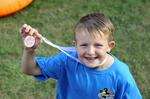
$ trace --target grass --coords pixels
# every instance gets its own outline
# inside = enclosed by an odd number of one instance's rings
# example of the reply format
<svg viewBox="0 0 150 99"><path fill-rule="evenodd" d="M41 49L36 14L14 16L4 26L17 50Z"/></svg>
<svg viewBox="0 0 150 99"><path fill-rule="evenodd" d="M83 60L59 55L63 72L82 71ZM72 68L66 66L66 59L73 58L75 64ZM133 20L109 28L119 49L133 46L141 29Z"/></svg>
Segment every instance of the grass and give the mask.
<svg viewBox="0 0 150 99"><path fill-rule="evenodd" d="M150 4L149 0L43 0L35 0L31 5L24 9L8 17L0 18L0 99L53 99L55 94L55 80L49 80L43 83L37 82L31 77L25 75L21 72L20 67L23 45L20 36L19 32L19 28L25 23L29 24L34 27L38 29L42 34L55 43L61 45L71 45L73 37L73 27L80 17L88 13L95 12L102 12L109 16L113 22L116 28L115 37L116 37L117 45L113 52L113 54L128 64L141 91L144 99L149 99L150 95L150 88L149 84L150 82L150 78L149 74L150 68L149 63L150 65L150 43L149 45L150 39L149 29L150 25ZM49 46L42 44L37 51L39 55L45 56L55 54L57 50Z"/></svg>

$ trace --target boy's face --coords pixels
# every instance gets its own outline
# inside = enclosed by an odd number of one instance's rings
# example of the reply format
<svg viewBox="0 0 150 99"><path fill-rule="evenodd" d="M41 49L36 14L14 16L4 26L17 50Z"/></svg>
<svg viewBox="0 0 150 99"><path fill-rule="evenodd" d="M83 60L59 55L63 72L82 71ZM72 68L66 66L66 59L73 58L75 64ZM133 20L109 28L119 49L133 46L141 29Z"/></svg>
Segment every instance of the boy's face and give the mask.
<svg viewBox="0 0 150 99"><path fill-rule="evenodd" d="M114 46L115 42L113 41L112 41L108 43L107 36L105 36L102 32L101 35L97 33L93 35L89 34L87 30L85 29L81 29L77 31L76 32L76 41L75 41L78 54L78 56L81 62L82 62L89 67L96 68L94 67L99 67L99 65L105 58L107 54L107 52L111 52L110 51Z"/></svg>

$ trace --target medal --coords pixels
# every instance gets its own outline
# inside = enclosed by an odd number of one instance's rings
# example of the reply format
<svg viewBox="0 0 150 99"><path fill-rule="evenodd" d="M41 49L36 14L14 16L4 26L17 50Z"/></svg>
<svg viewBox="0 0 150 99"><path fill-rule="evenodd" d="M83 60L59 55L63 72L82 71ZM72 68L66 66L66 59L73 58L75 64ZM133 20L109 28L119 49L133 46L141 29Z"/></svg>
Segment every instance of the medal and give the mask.
<svg viewBox="0 0 150 99"><path fill-rule="evenodd" d="M35 42L35 38L32 36L26 36L24 40L24 44L26 47L30 47L29 48L34 46Z"/></svg>

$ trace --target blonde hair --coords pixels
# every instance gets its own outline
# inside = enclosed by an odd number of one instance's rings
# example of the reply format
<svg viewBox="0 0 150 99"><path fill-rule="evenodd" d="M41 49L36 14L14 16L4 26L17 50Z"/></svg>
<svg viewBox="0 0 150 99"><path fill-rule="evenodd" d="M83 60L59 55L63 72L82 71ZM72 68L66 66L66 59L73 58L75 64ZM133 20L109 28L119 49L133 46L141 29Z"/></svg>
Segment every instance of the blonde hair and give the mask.
<svg viewBox="0 0 150 99"><path fill-rule="evenodd" d="M80 29L87 29L87 31L91 34L89 35L93 35L98 32L101 36L101 33L103 33L103 34L108 36L108 41L113 41L114 39L114 35L113 37L115 29L112 23L109 18L108 18L102 13L90 13L92 14L87 14L87 15L82 17L77 24L76 23L74 30L76 35L76 32Z"/></svg>

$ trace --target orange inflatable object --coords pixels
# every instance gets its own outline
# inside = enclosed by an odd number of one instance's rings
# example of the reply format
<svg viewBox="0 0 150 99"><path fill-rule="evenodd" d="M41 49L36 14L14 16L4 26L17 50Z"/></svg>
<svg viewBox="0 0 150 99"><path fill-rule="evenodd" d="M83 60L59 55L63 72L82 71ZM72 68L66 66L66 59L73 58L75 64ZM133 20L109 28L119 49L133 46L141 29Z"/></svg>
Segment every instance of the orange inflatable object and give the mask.
<svg viewBox="0 0 150 99"><path fill-rule="evenodd" d="M18 11L30 4L33 0L0 0L0 17L6 16L13 13Z"/></svg>

